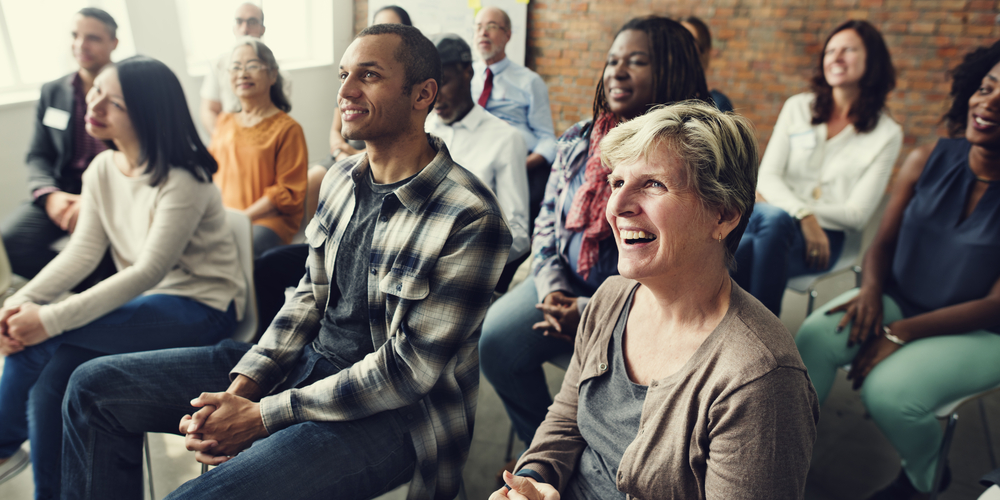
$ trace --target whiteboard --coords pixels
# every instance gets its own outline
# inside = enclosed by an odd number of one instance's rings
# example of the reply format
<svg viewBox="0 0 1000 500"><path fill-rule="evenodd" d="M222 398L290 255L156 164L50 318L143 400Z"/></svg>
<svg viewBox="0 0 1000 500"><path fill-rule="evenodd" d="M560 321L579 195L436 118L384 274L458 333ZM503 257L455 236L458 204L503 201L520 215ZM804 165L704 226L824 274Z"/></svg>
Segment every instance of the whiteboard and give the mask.
<svg viewBox="0 0 1000 500"><path fill-rule="evenodd" d="M471 47L475 59L481 59L473 44L473 25L475 13L482 7L492 6L504 10L511 19L512 29L511 39L505 49L506 56L516 62L523 65L525 61L527 18L527 0L370 0L368 6L368 24L370 25L375 12L386 5L396 5L407 11L415 27L428 37L441 33L453 33L462 37Z"/></svg>

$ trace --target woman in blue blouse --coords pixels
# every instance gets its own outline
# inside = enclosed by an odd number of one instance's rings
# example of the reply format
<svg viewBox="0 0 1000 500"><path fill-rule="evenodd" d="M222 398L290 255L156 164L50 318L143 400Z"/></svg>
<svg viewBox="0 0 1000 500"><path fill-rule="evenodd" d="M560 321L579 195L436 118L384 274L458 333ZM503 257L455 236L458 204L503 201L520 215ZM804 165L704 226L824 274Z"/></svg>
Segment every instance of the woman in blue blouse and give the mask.
<svg viewBox="0 0 1000 500"><path fill-rule="evenodd" d="M829 392L838 366L852 363L848 376L860 393L870 415L902 457L904 466L897 479L871 499L917 499L931 490L943 433L933 410L959 398L1000 385L1000 223L1000 43L973 51L954 72L952 109L945 115L953 139L940 139L935 146L914 150L900 171L876 239L865 256L862 288L848 292L807 318L795 339L821 401Z"/></svg>

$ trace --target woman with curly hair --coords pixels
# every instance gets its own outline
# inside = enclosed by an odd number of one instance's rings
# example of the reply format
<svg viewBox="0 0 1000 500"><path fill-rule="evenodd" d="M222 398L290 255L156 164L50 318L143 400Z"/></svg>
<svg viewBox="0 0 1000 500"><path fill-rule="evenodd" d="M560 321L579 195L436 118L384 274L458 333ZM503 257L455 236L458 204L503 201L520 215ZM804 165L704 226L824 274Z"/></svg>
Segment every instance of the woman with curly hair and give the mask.
<svg viewBox="0 0 1000 500"><path fill-rule="evenodd" d="M836 28L826 40L812 84L812 92L789 97L780 113L761 163L755 208L737 254L736 281L776 315L780 315L781 299L789 277L829 270L841 254L846 231L862 231L879 204L901 147L903 134L900 126L884 113L887 94L895 87L895 73L888 50L879 32L867 21L847 21Z"/></svg>
<svg viewBox="0 0 1000 500"><path fill-rule="evenodd" d="M795 340L821 401L828 395L838 366L851 363L849 375L873 420L901 455L903 468L896 480L871 499L917 499L932 489L942 432L933 412L936 408L967 395L976 394L1000 384L1000 268L1000 111L1000 42L967 55L953 73L952 107L944 117L952 137L912 152L901 169L876 238L865 256L862 286L839 297L806 319Z"/></svg>

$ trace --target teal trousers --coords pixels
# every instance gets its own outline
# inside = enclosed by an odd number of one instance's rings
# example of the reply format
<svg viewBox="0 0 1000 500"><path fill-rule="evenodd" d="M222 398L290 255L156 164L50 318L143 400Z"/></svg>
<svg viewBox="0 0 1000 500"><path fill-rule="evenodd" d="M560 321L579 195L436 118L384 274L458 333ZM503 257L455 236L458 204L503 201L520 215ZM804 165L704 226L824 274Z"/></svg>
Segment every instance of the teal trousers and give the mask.
<svg viewBox="0 0 1000 500"><path fill-rule="evenodd" d="M872 369L861 388L861 397L866 408L875 423L900 454L903 468L914 486L922 492L930 492L943 433L940 423L936 420L935 410L949 403L1000 385L1000 335L981 330L974 332L933 337L909 342ZM834 330L845 313L826 315L827 311L849 300L859 292L857 288L839 296L808 317L796 335L796 343L821 403L829 393L838 368L851 362L859 350L859 346L847 347L849 327L838 333ZM883 296L883 324L903 319L900 308L889 296Z"/></svg>

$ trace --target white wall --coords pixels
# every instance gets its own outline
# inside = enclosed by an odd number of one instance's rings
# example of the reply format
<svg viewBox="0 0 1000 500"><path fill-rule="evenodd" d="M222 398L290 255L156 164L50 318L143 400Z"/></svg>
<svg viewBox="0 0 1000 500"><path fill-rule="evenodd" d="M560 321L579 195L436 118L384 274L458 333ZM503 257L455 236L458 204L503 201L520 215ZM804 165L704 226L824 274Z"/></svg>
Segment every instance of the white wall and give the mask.
<svg viewBox="0 0 1000 500"><path fill-rule="evenodd" d="M353 0L329 0L333 3L334 21L333 45L335 65L288 70L293 84L291 116L297 120L305 131L310 160L329 154L328 136L339 83L336 64L353 37ZM160 59L176 73L185 91L189 106L197 123L198 96L202 78L189 75L186 68L177 10L174 0L151 2L147 0L126 0L137 52ZM0 220L28 197L26 184L27 176L24 160L31 138L37 101L0 105ZM229 30L228 25L219 28Z"/></svg>

